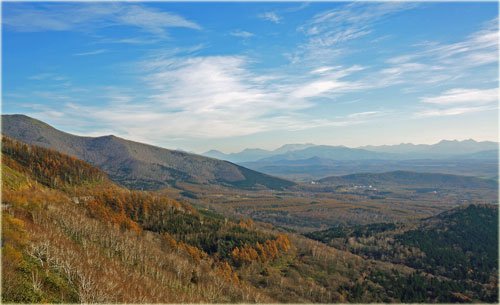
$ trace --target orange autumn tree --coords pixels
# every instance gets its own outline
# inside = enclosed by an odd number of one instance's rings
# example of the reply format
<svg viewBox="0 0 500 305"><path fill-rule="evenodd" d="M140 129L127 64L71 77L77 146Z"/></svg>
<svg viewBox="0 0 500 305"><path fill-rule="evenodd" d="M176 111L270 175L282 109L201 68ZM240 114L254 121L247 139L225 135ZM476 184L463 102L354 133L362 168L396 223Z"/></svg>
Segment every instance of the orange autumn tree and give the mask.
<svg viewBox="0 0 500 305"><path fill-rule="evenodd" d="M231 266L230 266L228 262L221 262L217 267L216 272L224 281L229 282L236 284L240 283L237 273L235 273Z"/></svg>
<svg viewBox="0 0 500 305"><path fill-rule="evenodd" d="M202 260L202 259L207 257L207 254L197 247L189 245L181 241L178 241L171 236L171 235L167 233L163 233L162 236L166 243L171 249L186 253L197 263Z"/></svg>
<svg viewBox="0 0 500 305"><path fill-rule="evenodd" d="M255 261L265 262L271 260L278 258L282 254L288 252L291 248L291 244L287 236L283 234L278 234L275 240L267 240L262 244L258 242L253 246L246 244L241 247L235 247L231 252L231 257L234 262L238 265L248 264Z"/></svg>

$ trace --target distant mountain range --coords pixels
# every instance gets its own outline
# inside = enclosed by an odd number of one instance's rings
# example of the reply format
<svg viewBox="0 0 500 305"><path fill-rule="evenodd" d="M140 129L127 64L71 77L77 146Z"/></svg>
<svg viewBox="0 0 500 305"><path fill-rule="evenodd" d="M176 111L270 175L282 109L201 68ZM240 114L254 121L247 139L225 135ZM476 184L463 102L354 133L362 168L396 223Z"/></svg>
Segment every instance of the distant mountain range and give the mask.
<svg viewBox="0 0 500 305"><path fill-rule="evenodd" d="M288 144L272 151L260 149L246 149L238 153L225 154L219 151L212 150L202 154L207 156L238 163L259 161L263 162L285 160L297 160L313 158L318 158L336 160L366 160L370 159L387 160L436 159L457 158L472 159L482 158L497 159L498 153L498 143L489 141L478 142L470 139L461 141L455 140L443 140L438 143L430 145L426 144L414 144L408 143L396 145L368 146L364 146L357 148L351 148L343 146L313 145L315 144Z"/></svg>
<svg viewBox="0 0 500 305"><path fill-rule="evenodd" d="M259 187L274 189L281 189L293 185L293 182L263 174L232 163L185 152L166 149L123 139L115 136L89 137L77 136L60 131L45 123L24 115L2 115L2 133L10 137L29 144L50 148L86 161L104 170L114 181L131 188L157 189L168 186L174 186L180 182L222 185L240 188Z"/></svg>
<svg viewBox="0 0 500 305"><path fill-rule="evenodd" d="M234 153L226 154L217 150L211 150L204 153L202 155L232 162L245 162L256 161L260 159L272 156L286 153L298 150L306 149L306 148L314 146L314 144L286 144L274 150L266 150L258 148L252 149L248 148L238 153Z"/></svg>
<svg viewBox="0 0 500 305"><path fill-rule="evenodd" d="M487 151L498 151L498 143L489 141L483 141L479 142L472 139L471 139L461 141L455 140L443 140L435 144L430 145L426 144L420 144L416 145L410 143L395 145L369 146L359 147L364 149L376 152L403 154L408 158L419 158L446 157L457 156L466 157L467 155Z"/></svg>
<svg viewBox="0 0 500 305"><path fill-rule="evenodd" d="M336 146L305 144L291 144L285 145L273 151L258 149L246 149L239 153L227 154L212 151L206 153L219 159L230 160L248 168L264 173L298 181L308 181L334 175L340 175L363 172L373 172L377 173L397 170L467 175L490 178L498 178L498 143L488 141L478 142L471 139L463 141L449 140L443 140L433 145L423 144L408 144L373 146L364 146L357 148L351 148L343 146Z"/></svg>

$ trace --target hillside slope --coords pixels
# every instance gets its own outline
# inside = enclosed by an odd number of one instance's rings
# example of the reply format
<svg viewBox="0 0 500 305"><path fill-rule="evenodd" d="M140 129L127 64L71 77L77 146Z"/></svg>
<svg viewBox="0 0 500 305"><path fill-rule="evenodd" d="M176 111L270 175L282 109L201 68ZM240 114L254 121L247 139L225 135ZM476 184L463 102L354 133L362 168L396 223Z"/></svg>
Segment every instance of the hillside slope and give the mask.
<svg viewBox="0 0 500 305"><path fill-rule="evenodd" d="M231 220L206 210L197 210L190 206L170 199L156 192L131 191L110 182L101 171L78 159L47 149L21 143L4 137L2 141L2 302L11 303L268 303L400 302L398 298L381 286L378 274L391 274L402 282L401 289L415 276L412 268L364 259L351 253L334 249L296 235L279 233L269 227L256 224L249 219ZM454 290L447 289L444 293L449 296Z"/></svg>
<svg viewBox="0 0 500 305"><path fill-rule="evenodd" d="M481 300L485 302L498 302L498 205L470 205L444 212L436 216L421 220L416 224L401 224L383 223L366 225L334 227L330 229L306 234L310 238L323 242L336 248L353 252L367 258L382 260L408 266L437 277L446 278L451 280L450 286L459 288L462 292L450 294L451 301L458 302L471 302ZM391 285L397 284L394 279L389 277L384 286L398 295L406 302L406 297L412 296L420 302L425 301L429 293L422 282L413 290L400 291ZM436 285L432 289L440 299L445 297L441 291L442 287Z"/></svg>
<svg viewBox="0 0 500 305"><path fill-rule="evenodd" d="M140 189L157 189L167 186L175 186L179 182L223 185L237 187L261 187L275 189L281 189L293 185L291 182L247 169L231 163L184 152L166 149L123 139L115 136L91 137L82 137L69 134L58 130L45 123L23 115L2 115L2 133L25 143L51 148L84 160L100 168L110 175L111 179L125 186Z"/></svg>

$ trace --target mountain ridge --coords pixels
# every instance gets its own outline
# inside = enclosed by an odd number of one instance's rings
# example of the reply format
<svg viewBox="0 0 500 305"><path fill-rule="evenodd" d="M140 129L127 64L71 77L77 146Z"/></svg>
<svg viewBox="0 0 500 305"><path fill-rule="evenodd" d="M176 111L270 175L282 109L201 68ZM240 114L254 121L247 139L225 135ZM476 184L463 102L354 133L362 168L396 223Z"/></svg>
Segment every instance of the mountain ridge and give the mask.
<svg viewBox="0 0 500 305"><path fill-rule="evenodd" d="M284 153L307 148L315 145L311 143L306 143L304 144L285 144L273 150L267 150L259 148L246 148L241 151L234 153L224 153L218 150L212 149L201 154L209 157L214 157L222 160L226 160L232 162L245 162L256 161L266 157L269 157L273 155Z"/></svg>
<svg viewBox="0 0 500 305"><path fill-rule="evenodd" d="M213 184L234 187L262 187L279 189L293 185L293 182L263 174L232 163L185 152L162 148L151 145L128 140L112 135L97 137L85 137L73 135L59 130L43 122L24 115L2 115L2 133L10 137L26 143L54 149L86 161L102 169L109 175L111 179L127 187L149 189L157 189L169 186L177 186L177 182L183 182L201 184Z"/></svg>
<svg viewBox="0 0 500 305"><path fill-rule="evenodd" d="M464 187L472 187L497 188L497 182L493 180L467 176L462 176L449 174L431 173L422 173L398 170L399 171L393 171L381 173L362 173L339 176L332 176L323 178L318 180L319 183L348 184L381 185L381 184L418 185L437 188L445 186Z"/></svg>

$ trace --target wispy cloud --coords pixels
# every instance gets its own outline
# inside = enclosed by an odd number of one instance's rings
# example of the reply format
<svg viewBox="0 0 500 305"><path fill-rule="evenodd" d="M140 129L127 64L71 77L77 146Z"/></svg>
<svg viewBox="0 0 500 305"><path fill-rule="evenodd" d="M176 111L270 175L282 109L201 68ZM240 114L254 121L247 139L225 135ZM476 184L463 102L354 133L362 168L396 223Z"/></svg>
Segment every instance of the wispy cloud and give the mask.
<svg viewBox="0 0 500 305"><path fill-rule="evenodd" d="M108 52L108 50L106 49L97 49L99 50L95 50L86 52L76 53L72 55L76 56L85 56L96 55Z"/></svg>
<svg viewBox="0 0 500 305"><path fill-rule="evenodd" d="M167 136L171 138L223 138L253 134L273 130L300 130L319 127L359 124L371 119L370 112L343 117L321 118L304 114L302 110L314 107L317 103L316 99L328 93L335 94L362 89L357 84L342 79L363 69L359 66L345 67L337 66L327 69L320 74L309 74L306 79L302 76L288 76L285 81L281 76L271 75L263 76L252 71L250 67L252 60L243 56L204 56L182 55L178 52L168 52L147 57L137 65L141 76L141 90L135 92L118 88L100 88L108 93L100 96L97 100L104 100L99 106L89 106L79 98L67 99L63 107L59 106L56 110L76 120L99 122L99 128L104 131L114 130L119 135L137 140L158 143ZM37 117L47 115L49 109L45 109ZM52 96L43 95L48 99Z"/></svg>
<svg viewBox="0 0 500 305"><path fill-rule="evenodd" d="M460 41L446 44L435 42L427 42L415 46L416 49L414 53L403 54L387 59L388 67L380 72L386 76L376 76L377 79L393 83L411 82L421 84L422 82L427 83L440 83L466 77L472 72L476 71L477 67L491 64L498 63L498 19L494 19L484 24L482 28Z"/></svg>
<svg viewBox="0 0 500 305"><path fill-rule="evenodd" d="M476 66L491 63L498 62L498 43L499 39L498 26L498 19L496 18L485 24L484 28L472 34L465 40L459 42L448 44L431 44L420 54L415 55L428 56L436 56L436 59L443 61L446 63Z"/></svg>
<svg viewBox="0 0 500 305"><path fill-rule="evenodd" d="M235 37L244 38L249 38L255 36L255 34L247 31L239 30L235 30L231 32L230 31L230 35Z"/></svg>
<svg viewBox="0 0 500 305"><path fill-rule="evenodd" d="M351 118L364 118L376 116L382 114L380 111L365 111L367 112L362 112L350 114L346 117Z"/></svg>
<svg viewBox="0 0 500 305"><path fill-rule="evenodd" d="M141 45L148 45L157 43L161 41L161 39L157 37L153 36L147 37L141 36L143 37L134 37L112 38L99 38L96 42L96 43L105 44L120 44Z"/></svg>
<svg viewBox="0 0 500 305"><path fill-rule="evenodd" d="M300 27L299 29L309 36L316 36L320 42L326 45L331 45L348 40L363 36L371 32L374 24L381 19L397 12L415 7L415 4L401 3L350 3L338 9L330 10L320 13L313 17L311 21Z"/></svg>
<svg viewBox="0 0 500 305"><path fill-rule="evenodd" d="M51 31L69 31L73 30L84 31L114 26L125 26L134 27L155 35L165 36L167 29L173 27L181 27L197 30L202 29L198 24L179 15L138 4L113 2L105 4L99 3L72 4L64 3L47 3L34 6L21 3L10 3L8 13L3 15L3 23L7 29L28 32Z"/></svg>
<svg viewBox="0 0 500 305"><path fill-rule="evenodd" d="M29 80L36 80L38 81L43 80L62 81L66 81L67 79L67 77L58 74L52 73L39 73L28 77Z"/></svg>
<svg viewBox="0 0 500 305"><path fill-rule="evenodd" d="M387 2L388 3L352 3L343 5L342 7L322 12L316 15L309 21L298 28L298 31L306 35L307 41L299 47L297 51L286 55L293 62L316 62L319 60L325 62L329 61L343 52L340 47L341 44L357 39L372 33L374 25L380 20L392 14L415 7L416 4Z"/></svg>
<svg viewBox="0 0 500 305"><path fill-rule="evenodd" d="M461 115L465 114L478 112L494 110L498 110L498 106L492 105L487 106L465 107L456 107L441 109L430 109L421 111L416 113L415 117L428 117L449 116Z"/></svg>
<svg viewBox="0 0 500 305"><path fill-rule="evenodd" d="M363 67L359 66L354 66L346 68L336 66L338 67L320 67L310 72L313 74L319 74L319 76L313 78L309 81L297 86L291 93L292 97L299 99L319 97L328 94L338 94L362 89L364 86L361 82L346 81L341 79L345 77L359 71L363 70Z"/></svg>
<svg viewBox="0 0 500 305"><path fill-rule="evenodd" d="M264 20L266 20L277 24L281 22L282 21L282 17L280 17L277 13L273 12L266 12L259 14L258 17Z"/></svg>
<svg viewBox="0 0 500 305"><path fill-rule="evenodd" d="M448 116L455 115L460 115L475 112L498 109L499 93L499 88L481 89L474 89L454 88L435 96L423 97L420 101L424 104L432 105L432 107L427 109L422 110L416 113L416 117Z"/></svg>
<svg viewBox="0 0 500 305"><path fill-rule="evenodd" d="M471 89L457 88L455 89L447 90L442 94L438 96L426 97L422 98L420 102L426 103L442 105L459 104L481 104L498 102L499 95L498 94L498 88L486 89Z"/></svg>

